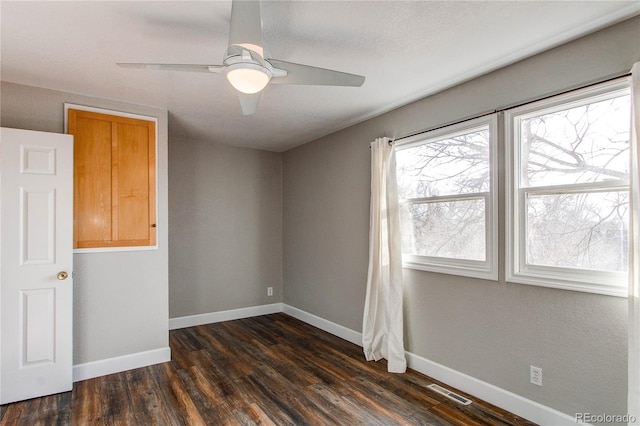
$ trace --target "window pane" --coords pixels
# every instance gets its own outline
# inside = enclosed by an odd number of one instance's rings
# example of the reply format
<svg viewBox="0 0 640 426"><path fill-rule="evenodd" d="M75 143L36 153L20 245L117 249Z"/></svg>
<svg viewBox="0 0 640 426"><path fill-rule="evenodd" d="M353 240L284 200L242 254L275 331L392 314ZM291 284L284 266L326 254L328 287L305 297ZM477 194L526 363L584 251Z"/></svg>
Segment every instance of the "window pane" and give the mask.
<svg viewBox="0 0 640 426"><path fill-rule="evenodd" d="M521 187L528 187L600 182L610 180L628 179L630 114L630 97L627 95L528 118L521 119Z"/></svg>
<svg viewBox="0 0 640 426"><path fill-rule="evenodd" d="M485 251L485 199L475 200L413 204L407 204L403 206L402 217L402 235L403 253L435 257L484 261L486 256Z"/></svg>
<svg viewBox="0 0 640 426"><path fill-rule="evenodd" d="M440 140L430 141L415 147L399 150L396 155L399 196L402 199L489 192L489 128L482 128L465 134L450 136Z"/></svg>
<svg viewBox="0 0 640 426"><path fill-rule="evenodd" d="M535 195L530 194L527 198L527 264L611 271L627 271L628 237L628 192L624 191L612 192Z"/></svg>

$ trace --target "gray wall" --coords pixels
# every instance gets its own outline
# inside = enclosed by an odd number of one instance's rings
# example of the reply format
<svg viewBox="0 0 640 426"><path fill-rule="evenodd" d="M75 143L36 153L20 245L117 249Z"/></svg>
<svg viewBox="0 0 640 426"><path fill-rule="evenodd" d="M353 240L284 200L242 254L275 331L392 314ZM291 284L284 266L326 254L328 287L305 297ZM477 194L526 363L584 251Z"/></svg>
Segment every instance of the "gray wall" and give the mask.
<svg viewBox="0 0 640 426"><path fill-rule="evenodd" d="M349 328L360 331L366 284L368 245L368 208L370 188L369 143L379 136L398 137L628 72L634 62L640 60L640 18L630 20L502 69L287 152L284 156L284 302ZM573 416L577 412L626 414L627 354L627 299L508 283L504 282L504 264L501 260L501 275L497 282L405 269L405 320L406 350ZM541 367L544 373L544 387L529 384L529 364ZM500 224L504 224L504 187L500 191ZM500 227L500 259L504 258L504 228Z"/></svg>
<svg viewBox="0 0 640 426"><path fill-rule="evenodd" d="M170 318L282 302L282 154L256 150L230 147L206 141L195 141L172 138L169 144L170 253L169 260L170 287ZM267 298L267 287L273 287L274 295Z"/></svg>
<svg viewBox="0 0 640 426"><path fill-rule="evenodd" d="M158 181L158 250L74 254L74 365L125 355L168 347L168 252L167 145L167 110L128 104L38 88L2 82L0 90L0 126L60 133L64 133L64 119L63 106L65 102L157 117L158 125L157 177Z"/></svg>

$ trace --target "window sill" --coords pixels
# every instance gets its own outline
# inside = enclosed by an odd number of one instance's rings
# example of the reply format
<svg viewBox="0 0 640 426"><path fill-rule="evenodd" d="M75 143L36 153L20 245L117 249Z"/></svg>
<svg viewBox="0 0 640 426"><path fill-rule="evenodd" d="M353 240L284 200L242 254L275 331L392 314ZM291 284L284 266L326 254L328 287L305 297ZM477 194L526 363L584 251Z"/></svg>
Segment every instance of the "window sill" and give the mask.
<svg viewBox="0 0 640 426"><path fill-rule="evenodd" d="M431 260L425 261L423 257L417 256L403 255L403 268L460 276L496 281L498 280L497 268L491 268L484 262L464 261L460 261L453 259L443 259L437 262Z"/></svg>
<svg viewBox="0 0 640 426"><path fill-rule="evenodd" d="M73 249L73 253L76 254L102 253L109 252L123 252L140 251L144 251L157 250L159 246L156 245L152 246L140 246L118 247L114 247L92 248L79 248Z"/></svg>
<svg viewBox="0 0 640 426"><path fill-rule="evenodd" d="M520 284L574 291L617 297L628 297L628 291L622 282L624 276L620 274L599 274L595 270L593 274L599 277L599 282L586 282L583 280L567 278L567 279L558 278L557 274L553 277L550 272L545 273L536 271L537 272L517 273L508 273L506 279L508 283ZM621 283L616 286L615 282ZM610 277L607 280L606 276Z"/></svg>

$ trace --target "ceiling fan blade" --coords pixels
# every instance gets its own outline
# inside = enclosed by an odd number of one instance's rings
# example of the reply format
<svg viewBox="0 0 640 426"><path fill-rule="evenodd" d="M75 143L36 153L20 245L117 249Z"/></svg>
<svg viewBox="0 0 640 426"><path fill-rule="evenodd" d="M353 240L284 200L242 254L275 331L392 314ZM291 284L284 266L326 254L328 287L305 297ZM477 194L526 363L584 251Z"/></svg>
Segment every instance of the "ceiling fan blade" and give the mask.
<svg viewBox="0 0 640 426"><path fill-rule="evenodd" d="M266 59L274 68L288 71L285 76L277 76L274 72L274 78L271 79L270 84L308 85L348 86L359 87L364 83L365 77L363 76L310 66L273 59Z"/></svg>
<svg viewBox="0 0 640 426"><path fill-rule="evenodd" d="M261 92L253 94L246 94L238 91L238 96L240 103L242 109L243 115L249 115L254 114L257 110L258 105L260 98Z"/></svg>
<svg viewBox="0 0 640 426"><path fill-rule="evenodd" d="M149 63L117 63L118 66L125 68L159 70L180 71L193 72L222 73L225 67L224 65L212 65L190 64L171 64Z"/></svg>
<svg viewBox="0 0 640 426"><path fill-rule="evenodd" d="M229 46L238 45L254 51L264 57L262 38L262 25L260 9L260 2L255 0L233 0L232 5L230 31L229 40Z"/></svg>

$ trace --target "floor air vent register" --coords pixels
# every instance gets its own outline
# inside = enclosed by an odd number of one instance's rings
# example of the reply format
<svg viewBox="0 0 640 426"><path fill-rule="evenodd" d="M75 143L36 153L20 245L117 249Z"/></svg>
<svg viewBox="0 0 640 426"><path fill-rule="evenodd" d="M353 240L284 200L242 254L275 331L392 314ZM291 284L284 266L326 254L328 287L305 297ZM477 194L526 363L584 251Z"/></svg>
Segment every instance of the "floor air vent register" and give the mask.
<svg viewBox="0 0 640 426"><path fill-rule="evenodd" d="M436 392L441 394L448 398L457 402L464 405L470 405L472 402L472 400L468 399L449 390L436 384L432 384L428 386L426 386Z"/></svg>

